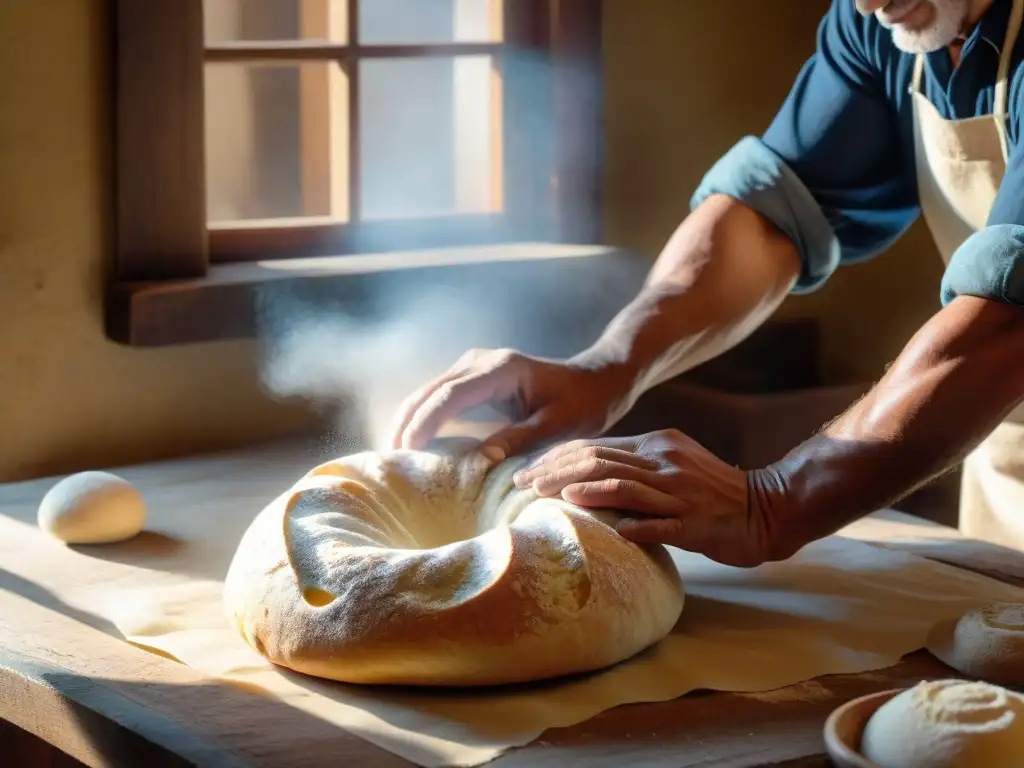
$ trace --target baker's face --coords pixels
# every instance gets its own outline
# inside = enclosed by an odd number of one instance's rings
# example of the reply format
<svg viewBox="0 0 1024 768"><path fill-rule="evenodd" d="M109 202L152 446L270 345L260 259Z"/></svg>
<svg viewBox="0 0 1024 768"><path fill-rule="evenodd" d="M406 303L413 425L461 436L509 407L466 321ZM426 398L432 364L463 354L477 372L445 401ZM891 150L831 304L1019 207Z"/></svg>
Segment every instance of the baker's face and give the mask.
<svg viewBox="0 0 1024 768"><path fill-rule="evenodd" d="M873 13L882 25L891 30L894 43L902 51L914 54L931 52L950 45L960 33L968 16L972 0L855 0L858 10L865 15Z"/></svg>

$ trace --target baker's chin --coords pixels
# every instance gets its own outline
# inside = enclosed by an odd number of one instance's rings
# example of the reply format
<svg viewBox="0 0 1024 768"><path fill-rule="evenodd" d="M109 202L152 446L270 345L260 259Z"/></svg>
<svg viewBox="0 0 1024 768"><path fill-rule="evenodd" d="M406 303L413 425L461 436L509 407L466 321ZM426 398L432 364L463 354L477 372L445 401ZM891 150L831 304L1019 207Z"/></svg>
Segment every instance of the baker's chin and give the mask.
<svg viewBox="0 0 1024 768"><path fill-rule="evenodd" d="M900 51L910 54L927 54L949 46L956 38L957 30L950 31L945 29L930 29L918 31L911 31L895 26L892 30L892 40Z"/></svg>
<svg viewBox="0 0 1024 768"><path fill-rule="evenodd" d="M929 0L915 5L900 23L890 25L881 19L883 25L890 29L894 43L899 50L909 54L927 54L947 47L957 39L967 15L970 0Z"/></svg>

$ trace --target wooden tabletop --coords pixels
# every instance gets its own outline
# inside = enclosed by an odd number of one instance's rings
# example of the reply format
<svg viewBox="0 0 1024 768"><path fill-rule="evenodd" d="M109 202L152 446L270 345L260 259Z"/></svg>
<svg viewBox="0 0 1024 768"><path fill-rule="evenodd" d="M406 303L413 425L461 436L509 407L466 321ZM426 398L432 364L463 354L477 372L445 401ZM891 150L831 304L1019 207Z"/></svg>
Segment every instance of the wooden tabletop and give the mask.
<svg viewBox="0 0 1024 768"><path fill-rule="evenodd" d="M55 765L76 764L43 744L52 745L78 761L97 766L145 765L273 766L279 768L295 765L408 766L407 762L329 724L275 700L252 694L122 641L104 620L63 603L50 591L18 575L18 542L6 541L0 552L0 719L23 731L0 722L0 752L14 756L12 765ZM957 675L924 651L912 654L894 667L873 673L825 677L765 694L695 693L670 702L619 707L572 727L548 731L528 747L511 750L489 765L499 768L585 765L599 766L827 766L821 730L828 714L841 703L874 691L909 685L923 678ZM955 530L891 512L882 512L859 524L855 534L860 538L974 570L1011 583L1024 584L1024 553L963 539ZM28 503L36 504L53 479L0 486L0 515L24 520Z"/></svg>

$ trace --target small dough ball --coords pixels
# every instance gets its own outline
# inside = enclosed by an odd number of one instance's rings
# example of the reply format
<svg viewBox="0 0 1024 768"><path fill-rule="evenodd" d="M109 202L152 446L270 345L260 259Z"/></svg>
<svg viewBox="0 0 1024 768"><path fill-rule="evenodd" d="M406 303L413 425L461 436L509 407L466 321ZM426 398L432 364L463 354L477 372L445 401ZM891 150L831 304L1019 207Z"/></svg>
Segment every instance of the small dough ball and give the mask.
<svg viewBox="0 0 1024 768"><path fill-rule="evenodd" d="M968 612L961 617L954 630L951 665L963 674L997 684L1017 687L1024 686L1024 604L1002 602L990 604Z"/></svg>
<svg viewBox="0 0 1024 768"><path fill-rule="evenodd" d="M1024 697L1001 687L982 682L953 680L923 682L889 700L869 720L862 737L860 749L865 758L883 768L1020 768L1024 754Z"/></svg>
<svg viewBox="0 0 1024 768"><path fill-rule="evenodd" d="M139 492L126 480L107 472L91 471L72 475L59 481L43 498L38 511L38 525L45 531L68 544L98 544L119 542L136 536L143 528L146 515L144 502Z"/></svg>

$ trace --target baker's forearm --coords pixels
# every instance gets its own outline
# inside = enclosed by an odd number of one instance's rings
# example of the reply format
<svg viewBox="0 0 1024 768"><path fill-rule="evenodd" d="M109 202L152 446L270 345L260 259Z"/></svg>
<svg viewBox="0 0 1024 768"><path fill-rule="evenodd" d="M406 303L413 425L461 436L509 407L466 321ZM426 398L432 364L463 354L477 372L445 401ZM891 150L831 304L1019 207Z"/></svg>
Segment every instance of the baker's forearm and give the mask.
<svg viewBox="0 0 1024 768"><path fill-rule="evenodd" d="M940 312L917 333L879 383L861 400L817 435L765 470L750 473L751 504L767 514L778 559L787 557L808 542L830 534L849 522L893 502L957 464L983 440L1024 395L1024 308L971 297L960 297Z"/></svg>
<svg viewBox="0 0 1024 768"><path fill-rule="evenodd" d="M783 301L800 271L799 257L791 241L751 209L727 197L717 196L707 199L680 225L659 257L639 295L612 322L595 345L577 357L577 361L609 366L622 372L632 386L632 401L647 389L724 352L742 340L766 320Z"/></svg>

